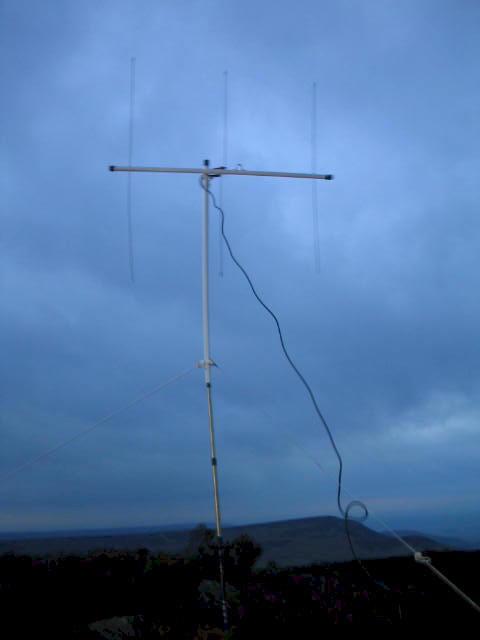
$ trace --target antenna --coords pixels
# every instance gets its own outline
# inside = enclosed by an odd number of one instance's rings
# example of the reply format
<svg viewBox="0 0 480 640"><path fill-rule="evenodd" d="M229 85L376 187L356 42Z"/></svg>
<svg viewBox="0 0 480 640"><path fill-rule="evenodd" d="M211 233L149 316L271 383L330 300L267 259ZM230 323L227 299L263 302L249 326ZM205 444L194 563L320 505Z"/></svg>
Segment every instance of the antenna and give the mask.
<svg viewBox="0 0 480 640"><path fill-rule="evenodd" d="M206 159L201 169L193 168L131 167L109 166L111 171L151 172L160 173L184 173L201 174L201 181L204 192L203 241L203 317L204 339L204 360L199 362L197 366L204 367L209 419L212 473L213 478L220 580L223 618L225 630L229 630L225 592L224 561L217 470L217 461L215 449L213 414L210 371L210 366L216 366L210 355L208 289L208 209L209 183L211 179L224 175L251 176L263 176L287 178L295 178L333 180L333 175L327 174L256 171L246 171L242 169L230 170L218 167L211 169ZM413 553L415 561L426 566L479 613L480 607L431 564L431 559L416 551L404 540L394 532L395 536ZM348 532L348 523L349 509L359 505L368 514L365 506L359 501L351 501L344 512L341 507L340 496L341 460L327 424L321 416L310 389L309 391L313 402L325 426L333 447L339 457L340 469L338 495L338 506L345 519L346 532L351 546L350 536ZM284 347L277 319L277 323L284 352L295 370L305 384L303 378L291 361ZM246 276L256 296L271 315L275 316L258 297L245 271L240 267ZM229 248L232 258L238 264Z"/></svg>
<svg viewBox="0 0 480 640"><path fill-rule="evenodd" d="M223 619L225 629L228 629L228 622L225 592L223 545L217 467L215 444L210 368L216 364L211 358L210 349L209 318L209 296L208 251L209 247L208 238L208 207L209 185L211 179L225 175L240 176L264 176L268 177L322 180L332 180L333 176L329 174L301 173L261 171L249 171L241 169L210 168L208 160L204 160L203 168L185 168L117 166L113 165L109 167L110 171L123 172L172 173L179 174L183 173L200 174L204 191L203 204L203 254L202 271L203 293L203 327L204 359L198 363L198 367L204 367L205 385L206 385L210 440L212 474L213 482L217 540L219 555L219 566Z"/></svg>

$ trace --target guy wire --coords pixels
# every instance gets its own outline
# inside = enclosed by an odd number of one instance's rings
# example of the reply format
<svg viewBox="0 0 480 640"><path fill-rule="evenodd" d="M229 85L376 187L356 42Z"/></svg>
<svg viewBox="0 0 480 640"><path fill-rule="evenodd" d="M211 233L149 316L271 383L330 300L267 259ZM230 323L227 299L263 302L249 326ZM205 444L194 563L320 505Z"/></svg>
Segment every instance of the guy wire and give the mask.
<svg viewBox="0 0 480 640"><path fill-rule="evenodd" d="M155 387L149 391L139 396L129 403L105 416L88 427L78 432L69 438L61 442L52 448L23 463L14 469L0 476L0 484L9 479L18 473L32 466L76 440L100 426L111 420L130 408L142 402L156 394L171 384L193 371L197 367L192 367L165 382Z"/></svg>

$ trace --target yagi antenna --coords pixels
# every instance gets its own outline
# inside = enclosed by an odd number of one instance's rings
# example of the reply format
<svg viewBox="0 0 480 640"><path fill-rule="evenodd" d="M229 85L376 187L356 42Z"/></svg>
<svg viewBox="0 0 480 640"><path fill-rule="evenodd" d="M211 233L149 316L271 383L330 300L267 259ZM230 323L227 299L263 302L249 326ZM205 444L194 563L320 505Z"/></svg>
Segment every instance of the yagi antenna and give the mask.
<svg viewBox="0 0 480 640"><path fill-rule="evenodd" d="M282 178L311 179L316 180L332 180L333 176L328 174L258 171L250 171L242 169L210 168L209 161L205 160L202 168L187 168L115 166L110 166L110 171L123 172L194 174L200 174L204 191L203 204L203 259L202 270L203 292L203 331L204 359L197 364L204 369L209 421L210 445L217 541L219 556L219 567L222 607L224 626L228 629L228 622L225 590L223 545L216 455L210 368L216 364L211 357L210 348L209 313L208 232L208 220L209 184L211 179L223 176L260 176Z"/></svg>

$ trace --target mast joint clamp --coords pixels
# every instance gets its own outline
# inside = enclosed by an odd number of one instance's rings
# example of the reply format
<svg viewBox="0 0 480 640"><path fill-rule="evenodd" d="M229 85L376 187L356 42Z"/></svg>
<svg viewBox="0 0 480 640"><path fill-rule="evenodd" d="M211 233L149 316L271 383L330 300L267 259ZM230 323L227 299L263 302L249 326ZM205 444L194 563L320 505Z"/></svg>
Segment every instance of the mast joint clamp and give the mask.
<svg viewBox="0 0 480 640"><path fill-rule="evenodd" d="M210 359L211 360L202 360L197 363L196 368L206 368L207 366L211 367L210 366L218 367L218 366L214 361Z"/></svg>

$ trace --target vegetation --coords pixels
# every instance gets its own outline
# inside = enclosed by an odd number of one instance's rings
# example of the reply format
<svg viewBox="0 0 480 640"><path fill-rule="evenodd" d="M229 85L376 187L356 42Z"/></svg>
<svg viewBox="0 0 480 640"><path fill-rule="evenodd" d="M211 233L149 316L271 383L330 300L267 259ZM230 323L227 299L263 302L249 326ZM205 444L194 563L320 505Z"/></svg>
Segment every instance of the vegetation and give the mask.
<svg viewBox="0 0 480 640"><path fill-rule="evenodd" d="M218 553L213 532L202 525L192 532L185 554L180 555L152 554L146 548L135 551L93 552L84 556L63 556L38 558L8 554L0 557L0 608L4 637L16 638L43 635L49 638L101 638L98 625L91 625L94 621L129 615L130 637L147 638L202 638L225 637L221 630L220 588L218 582ZM387 624L429 627L454 623L478 623L478 615L427 570L406 557L363 562L370 576L356 562L281 569L272 562L263 570L253 568L262 550L252 538L243 534L225 546L224 553L227 597L232 638L266 638L287 633L309 638L314 633L320 635L322 627L334 624L367 625ZM477 578L480 567L480 552L431 553L434 563L475 600L480 600L480 590ZM127 637L127 632L118 631L116 638Z"/></svg>

